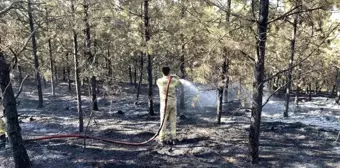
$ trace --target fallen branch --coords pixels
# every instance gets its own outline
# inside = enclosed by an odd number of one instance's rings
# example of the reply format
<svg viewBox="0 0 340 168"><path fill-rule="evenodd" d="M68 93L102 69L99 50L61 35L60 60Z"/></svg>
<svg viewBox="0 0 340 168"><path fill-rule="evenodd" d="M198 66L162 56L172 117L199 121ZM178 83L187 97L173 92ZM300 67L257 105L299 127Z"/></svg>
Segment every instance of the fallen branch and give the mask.
<svg viewBox="0 0 340 168"><path fill-rule="evenodd" d="M23 84L25 80L30 76L28 75L25 76L25 77L21 82L18 93L17 94L15 97L15 99L17 99L21 93L23 89Z"/></svg>

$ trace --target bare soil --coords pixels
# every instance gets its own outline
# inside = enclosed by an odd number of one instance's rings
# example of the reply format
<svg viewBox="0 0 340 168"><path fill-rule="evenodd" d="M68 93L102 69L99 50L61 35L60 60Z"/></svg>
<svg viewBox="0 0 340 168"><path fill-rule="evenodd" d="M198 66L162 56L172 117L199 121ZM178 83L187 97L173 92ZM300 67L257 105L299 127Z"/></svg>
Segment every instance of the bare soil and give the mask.
<svg viewBox="0 0 340 168"><path fill-rule="evenodd" d="M155 141L143 146L126 146L90 140L86 140L86 149L84 149L84 139L64 139L30 142L25 144L34 167L41 168L47 168L109 167L219 167L332 167L340 167L340 143L333 143L338 133L334 130L328 130L299 123L263 122L261 126L260 152L261 162L257 165L251 165L247 156L247 146L249 122L249 110L239 108L234 103L224 115L221 125L215 125L215 108L203 108L199 109L189 108L180 112L186 116L178 119L178 136L180 143L173 146L161 146ZM159 127L159 104L156 90L155 92L156 116L149 117L147 110L146 88L143 89L139 103L135 104L135 95L132 86L126 85L121 88L121 96L112 97L108 96L101 96L99 103L100 110L92 113L93 118L87 129L87 134L117 140L140 142L152 137ZM22 132L24 139L32 138L47 135L78 133L78 126L75 93L68 93L66 84L58 84L56 97L51 97L49 87L44 90L45 107L41 109L36 109L37 101L36 93L31 91L36 89L29 82L19 99L18 111L20 115ZM0 152L0 167L9 168L14 167L10 149L8 148ZM91 114L89 97L84 96L85 126L87 125ZM119 109L125 114L118 114Z"/></svg>

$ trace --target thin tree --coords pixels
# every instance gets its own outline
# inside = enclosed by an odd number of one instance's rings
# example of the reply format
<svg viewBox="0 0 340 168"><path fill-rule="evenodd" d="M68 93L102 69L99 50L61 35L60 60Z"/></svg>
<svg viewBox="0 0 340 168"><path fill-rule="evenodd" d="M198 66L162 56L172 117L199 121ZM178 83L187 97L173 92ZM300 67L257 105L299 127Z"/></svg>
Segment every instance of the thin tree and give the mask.
<svg viewBox="0 0 340 168"><path fill-rule="evenodd" d="M54 98L55 94L55 89L54 72L54 65L52 49L52 40L50 36L48 39L49 56L50 62L51 79L51 87L52 95ZM46 10L46 25L47 23L46 27L48 28L46 28L49 35L48 36L52 35L51 34L49 27L49 15L47 7L45 10Z"/></svg>
<svg viewBox="0 0 340 168"><path fill-rule="evenodd" d="M297 12L295 15L294 13L293 30L292 37L290 47L291 47L290 54L289 67L288 65L287 80L288 82L286 87L285 104L284 113L284 117L288 117L289 104L290 100L290 96L292 81L293 61L294 63L295 48L297 33L298 18L299 14ZM296 6L299 5L298 1L297 3L296 1Z"/></svg>
<svg viewBox="0 0 340 168"><path fill-rule="evenodd" d="M66 67L67 75L68 89L70 93L72 90L71 80L71 76L70 72L71 74L71 69L69 63L69 52L67 52L66 55Z"/></svg>
<svg viewBox="0 0 340 168"><path fill-rule="evenodd" d="M78 52L78 36L75 28L76 22L75 15L75 11L74 0L71 0L71 8L73 20L73 26L72 30L73 36L73 46L74 50L73 54L74 60L75 81L77 98L77 106L79 122L79 132L83 132L84 123L83 122L83 118L82 105L80 85L79 71Z"/></svg>
<svg viewBox="0 0 340 168"><path fill-rule="evenodd" d="M229 76L228 71L229 73L229 54L226 47L223 48L224 60L221 69L221 73L220 78L221 82L219 85L218 90L218 94L217 113L217 123L219 124L221 123L221 119L223 107L223 101L227 103L228 101L228 90L229 80ZM231 0L228 0L226 16L226 25L229 25L230 20L231 4Z"/></svg>
<svg viewBox="0 0 340 168"><path fill-rule="evenodd" d="M89 20L89 16L88 12L90 4L89 4L88 0L84 0L83 3L84 15L83 19L84 23L84 55L88 60L89 64L91 64L95 62L95 60L94 56L91 51L91 36ZM97 94L96 95L97 89L97 81L95 76L93 75L92 74L91 80L91 84L92 102L92 110L98 111Z"/></svg>
<svg viewBox="0 0 340 168"><path fill-rule="evenodd" d="M145 43L147 47L147 49L145 52L145 53L147 57L147 62L148 82L148 99L149 115L154 115L153 102L153 90L152 65L152 57L148 49L148 43L150 39L150 30L149 19L150 21L149 14L149 2L148 0L144 0L144 17L145 35Z"/></svg>
<svg viewBox="0 0 340 168"><path fill-rule="evenodd" d="M269 0L260 0L259 13L259 18L257 22L258 29L256 47L257 45L257 53L254 66L254 74L252 102L250 126L249 137L249 152L251 159L252 163L254 164L258 163L259 159L259 140L260 130L261 118L262 106L264 74L264 67L266 47L267 32L269 8Z"/></svg>
<svg viewBox="0 0 340 168"><path fill-rule="evenodd" d="M180 77L181 79L185 79L186 78L185 63L185 38L183 33L180 34L181 48L180 65L180 70L181 74ZM180 87L181 91L180 92L180 109L185 109L185 98L184 87L182 84ZM186 9L185 2L187 1L183 0L181 2L181 19L184 19L185 17L185 13Z"/></svg>
<svg viewBox="0 0 340 168"><path fill-rule="evenodd" d="M137 86L137 90L136 101L140 100L139 99L141 86L143 78L144 62L144 53L142 52L140 52L140 67L139 71L140 69L139 81ZM141 26L141 32L140 30L141 36L141 38L144 40L143 32L144 28L145 27ZM143 3L141 3L141 11L142 15L141 16L141 20L143 20Z"/></svg>
<svg viewBox="0 0 340 168"><path fill-rule="evenodd" d="M30 31L32 35L31 39L32 43L32 52L34 59L34 66L36 81L36 85L37 85L39 101L38 102L38 108L43 108L43 97L41 85L41 78L39 70L39 62L37 52L36 32L35 29L33 20L32 8L32 4L31 0L28 0L28 13L29 21Z"/></svg>

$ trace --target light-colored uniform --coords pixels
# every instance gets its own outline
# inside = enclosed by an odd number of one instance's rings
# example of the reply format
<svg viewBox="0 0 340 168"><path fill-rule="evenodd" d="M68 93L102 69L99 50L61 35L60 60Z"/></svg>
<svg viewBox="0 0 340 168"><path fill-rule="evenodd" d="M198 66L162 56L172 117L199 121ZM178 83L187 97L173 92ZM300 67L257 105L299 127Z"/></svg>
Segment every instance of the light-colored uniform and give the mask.
<svg viewBox="0 0 340 168"><path fill-rule="evenodd" d="M3 134L7 135L6 130L5 116L3 116L1 115L4 115L4 111L2 103L2 99L0 96L0 115L3 118L0 118L0 136L5 135Z"/></svg>
<svg viewBox="0 0 340 168"><path fill-rule="evenodd" d="M4 116L1 118L0 119L0 136L4 135L6 132L6 125L4 121ZM0 103L0 116L4 115L3 110L3 107L1 102ZM1 101L1 97L0 100Z"/></svg>
<svg viewBox="0 0 340 168"><path fill-rule="evenodd" d="M169 119L170 125L170 130L171 138L175 140L176 134L176 117L177 113L176 104L177 103L176 96L176 87L180 84L179 77L177 76L173 76L173 77L170 84L168 92L168 97L166 113L165 117L164 115L164 108L165 104L166 92L167 85L169 78L169 76L164 76L156 81L159 89L160 101L160 112L161 124L165 118L165 122L161 130L159 136L159 141L164 141L165 136L166 124Z"/></svg>
<svg viewBox="0 0 340 168"><path fill-rule="evenodd" d="M4 121L1 117L0 120L0 136L4 135L5 133L6 126Z"/></svg>

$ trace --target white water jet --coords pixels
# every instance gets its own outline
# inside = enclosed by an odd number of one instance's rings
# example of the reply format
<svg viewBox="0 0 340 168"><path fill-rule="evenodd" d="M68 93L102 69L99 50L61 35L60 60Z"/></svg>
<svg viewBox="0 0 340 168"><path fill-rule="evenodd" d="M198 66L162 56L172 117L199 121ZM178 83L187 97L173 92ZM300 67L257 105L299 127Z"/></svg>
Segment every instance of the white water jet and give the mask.
<svg viewBox="0 0 340 168"><path fill-rule="evenodd" d="M206 89L204 89L200 90L196 85L189 81L182 79L180 79L180 81L184 87L185 101L186 104L193 107L215 106L216 106L217 102L217 94L216 90Z"/></svg>

